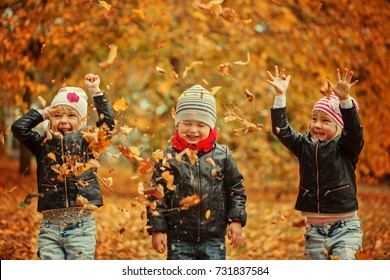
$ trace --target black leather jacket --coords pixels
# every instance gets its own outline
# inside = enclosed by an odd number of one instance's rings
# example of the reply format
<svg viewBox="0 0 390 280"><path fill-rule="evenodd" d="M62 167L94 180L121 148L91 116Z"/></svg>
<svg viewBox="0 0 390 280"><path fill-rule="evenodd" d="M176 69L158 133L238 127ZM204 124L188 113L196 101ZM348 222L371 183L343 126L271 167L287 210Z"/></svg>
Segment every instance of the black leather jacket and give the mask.
<svg viewBox="0 0 390 280"><path fill-rule="evenodd" d="M182 157L184 162L177 161L174 156L178 153L174 148L170 147L164 151L166 155L171 153L172 157L169 161L170 171L174 176L174 184L177 190L173 191L167 190L165 180L162 179L161 175L163 168L161 168L161 161L155 165L155 170L151 182L152 187L160 184L164 185L165 197L157 201L157 210L160 216L154 216L148 207L148 233L159 232L167 233L169 242L174 241L201 242L210 237L223 237L226 233L227 225L233 221L240 222L243 227L246 223L246 213L245 209L246 197L243 185L243 177L227 147L217 144L210 152L199 157L195 164L191 165L187 156ZM202 199L199 204L192 206L185 210L181 208L179 202L185 197L194 195L195 193ZM206 160L212 157L216 166L221 168L218 179L212 175L213 166Z"/></svg>
<svg viewBox="0 0 390 280"><path fill-rule="evenodd" d="M38 211L71 207L76 207L76 199L78 194L88 199L88 203L101 207L103 204L103 200L97 178L94 174L97 168L91 168L74 176L69 177L59 176L53 168L57 164L61 165L72 159L82 160L82 162L87 163L94 156L88 148L88 143L82 136L81 130L64 136L63 139L55 137L51 140L44 142L45 137L32 129L44 120L41 114L36 109L32 109L15 122L12 126L13 135L32 152L36 159L37 163L37 174L38 192L44 196L38 199ZM106 123L110 129L113 129L115 122L115 116L110 106L106 95L93 97L97 111L99 116L105 116L99 119L96 125L100 126Z"/></svg>
<svg viewBox="0 0 390 280"><path fill-rule="evenodd" d="M313 141L309 133L303 135L293 130L288 124L286 108L272 109L271 110L273 132L282 143L298 158L300 179L299 184L299 191L295 207L295 209L308 212L323 213L345 213L354 211L358 209L358 203L356 195L357 191L355 172L359 157L364 144L363 135L363 130L357 113L355 107L348 109L344 109L340 108L344 123L344 128L341 135L329 141Z"/></svg>

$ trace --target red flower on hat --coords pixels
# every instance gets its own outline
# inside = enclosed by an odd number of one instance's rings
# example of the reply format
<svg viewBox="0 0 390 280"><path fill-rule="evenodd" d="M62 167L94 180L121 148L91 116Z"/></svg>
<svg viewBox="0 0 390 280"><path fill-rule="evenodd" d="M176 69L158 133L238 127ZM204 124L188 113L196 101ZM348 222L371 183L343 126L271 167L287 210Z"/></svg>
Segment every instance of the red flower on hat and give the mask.
<svg viewBox="0 0 390 280"><path fill-rule="evenodd" d="M79 96L74 92L69 92L67 95L67 99L71 102L76 102L76 104L79 100Z"/></svg>

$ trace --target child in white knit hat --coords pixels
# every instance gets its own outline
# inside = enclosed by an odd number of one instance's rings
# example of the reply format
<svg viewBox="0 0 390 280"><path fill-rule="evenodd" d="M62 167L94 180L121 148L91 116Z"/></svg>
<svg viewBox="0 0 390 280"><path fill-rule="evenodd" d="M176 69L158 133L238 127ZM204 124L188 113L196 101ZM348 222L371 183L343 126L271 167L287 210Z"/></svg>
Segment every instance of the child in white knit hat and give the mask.
<svg viewBox="0 0 390 280"><path fill-rule="evenodd" d="M79 87L64 87L59 90L49 106L41 110L32 109L19 119L12 126L12 131L15 137L32 152L37 161L38 205L38 211L43 214L40 224L40 231L38 237L38 245L37 258L42 259L61 260L94 259L96 243L96 225L91 211L103 205L103 200L96 174L96 168L88 164L89 159L94 159L94 155L89 148L89 144L83 136L82 129L87 121L88 99L86 93ZM85 84L94 102L99 118L97 126L106 128L106 137L110 137L110 132L113 128L115 123L115 117L108 100L107 95L100 90L100 77L89 73L85 78ZM49 120L49 126L50 134L42 135L32 129L45 120Z"/></svg>
<svg viewBox="0 0 390 280"><path fill-rule="evenodd" d="M151 203L148 207L148 231L152 238L152 246L159 254L168 251L167 259L226 259L225 237L226 233L234 248L242 245L242 228L246 223L246 213L245 209L246 197L243 185L243 177L232 155L227 147L216 143L217 132L216 123L217 117L215 99L206 89L199 85L195 85L180 94L176 108L175 124L176 132L172 139L172 145L164 151L164 157L156 164L149 188L144 192L149 195Z"/></svg>
<svg viewBox="0 0 390 280"><path fill-rule="evenodd" d="M360 220L357 214L358 206L355 170L364 144L363 131L358 114L359 105L349 94L352 87L356 85L358 81L351 82L353 73L346 68L341 76L339 69L336 70L337 81L336 85L330 84L332 92L329 97L323 97L315 103L312 113L312 119L309 125L309 131L304 135L295 131L288 123L286 107L286 93L291 76L286 77L283 68L280 73L276 65L274 76L268 71L269 78L268 83L274 87L276 93L271 113L273 132L281 142L285 146L297 157L300 165L299 191L295 207L306 218L305 247L305 255L307 259L323 260L328 259L355 259L356 252L362 249L362 234Z"/></svg>

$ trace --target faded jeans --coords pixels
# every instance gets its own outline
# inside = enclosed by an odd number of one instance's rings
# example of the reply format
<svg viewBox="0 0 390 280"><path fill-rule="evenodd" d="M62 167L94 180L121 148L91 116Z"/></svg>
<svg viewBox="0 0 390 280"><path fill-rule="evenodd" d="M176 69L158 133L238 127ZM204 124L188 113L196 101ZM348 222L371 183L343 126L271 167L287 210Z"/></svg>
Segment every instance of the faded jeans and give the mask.
<svg viewBox="0 0 390 280"><path fill-rule="evenodd" d="M337 222L325 223L320 225L308 224L306 225L305 240L305 256L310 260L319 260L334 259L351 260L356 259L355 255L357 250L362 249L362 234L360 220L358 217L353 217L348 219L336 221Z"/></svg>
<svg viewBox="0 0 390 280"><path fill-rule="evenodd" d="M96 225L93 215L77 222L71 223L56 223L47 221L42 219L40 223L40 231L38 237L38 248L37 255L38 259L47 260L91 260L95 258L96 236Z"/></svg>
<svg viewBox="0 0 390 280"><path fill-rule="evenodd" d="M226 260L226 250L225 237L213 237L201 242L197 243L189 242L169 242L168 247L168 254L167 259L170 260Z"/></svg>

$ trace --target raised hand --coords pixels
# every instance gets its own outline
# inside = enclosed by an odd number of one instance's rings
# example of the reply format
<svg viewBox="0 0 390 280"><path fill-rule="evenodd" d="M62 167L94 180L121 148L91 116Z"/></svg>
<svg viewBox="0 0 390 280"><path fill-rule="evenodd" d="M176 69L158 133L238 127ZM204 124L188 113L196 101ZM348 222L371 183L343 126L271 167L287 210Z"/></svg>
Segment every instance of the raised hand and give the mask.
<svg viewBox="0 0 390 280"><path fill-rule="evenodd" d="M332 91L338 96L340 100L344 100L348 98L351 88L357 84L358 84L358 80L355 80L355 81L351 83L352 78L353 74L353 71L348 71L347 67L346 69L345 67L342 77L341 76L339 68L337 68L336 71L336 75L337 81L336 85L334 85L330 82L331 88L332 86Z"/></svg>
<svg viewBox="0 0 390 280"><path fill-rule="evenodd" d="M100 87L100 79L98 75L90 73L85 76L85 85L87 88L91 96L93 96L101 92Z"/></svg>
<svg viewBox="0 0 390 280"><path fill-rule="evenodd" d="M269 78L267 81L270 84L275 88L276 94L277 95L285 95L288 88L291 77L290 75L286 76L285 74L285 70L284 68L279 72L278 66L276 64L275 67L275 73L273 76L270 71L267 71Z"/></svg>

